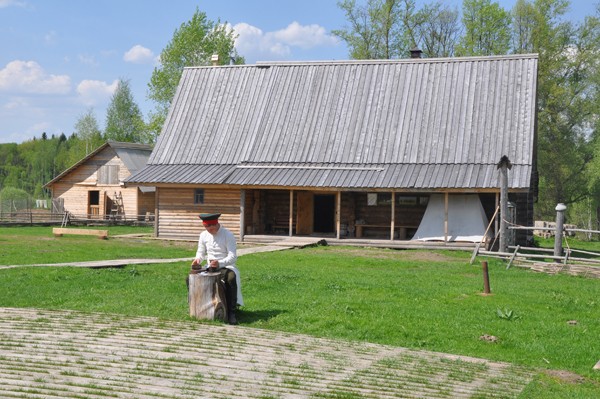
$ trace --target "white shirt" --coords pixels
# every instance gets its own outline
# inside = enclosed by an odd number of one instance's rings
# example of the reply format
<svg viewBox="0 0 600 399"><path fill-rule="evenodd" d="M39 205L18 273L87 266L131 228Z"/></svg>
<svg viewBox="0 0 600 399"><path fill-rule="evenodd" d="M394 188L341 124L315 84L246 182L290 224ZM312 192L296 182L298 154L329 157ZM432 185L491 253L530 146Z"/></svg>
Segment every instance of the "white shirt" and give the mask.
<svg viewBox="0 0 600 399"><path fill-rule="evenodd" d="M198 259L198 264L205 260L218 260L219 266L227 268L234 271L236 276L237 290L237 303L243 306L243 300L241 292L241 284L239 271L235 265L237 259L236 248L236 244L235 235L221 225L216 234L212 234L205 230L200 234L198 242L198 247L196 255L196 259Z"/></svg>

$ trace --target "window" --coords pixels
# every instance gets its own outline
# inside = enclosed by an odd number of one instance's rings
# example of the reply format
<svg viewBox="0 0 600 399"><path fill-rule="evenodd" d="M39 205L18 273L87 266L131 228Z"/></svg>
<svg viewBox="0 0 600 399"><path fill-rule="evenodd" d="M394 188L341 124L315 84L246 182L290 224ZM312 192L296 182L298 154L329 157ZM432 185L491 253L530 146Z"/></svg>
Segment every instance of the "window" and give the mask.
<svg viewBox="0 0 600 399"><path fill-rule="evenodd" d="M377 193L367 193L367 205L370 206L376 206L377 204Z"/></svg>
<svg viewBox="0 0 600 399"><path fill-rule="evenodd" d="M119 165L103 165L98 169L97 178L97 184L119 184L119 178L118 180L119 172Z"/></svg>
<svg viewBox="0 0 600 399"><path fill-rule="evenodd" d="M195 189L194 194L194 204L203 204L204 202L204 189Z"/></svg>
<svg viewBox="0 0 600 399"><path fill-rule="evenodd" d="M429 199L429 195L398 195L396 198L396 202L398 206L407 207L426 207L428 203Z"/></svg>

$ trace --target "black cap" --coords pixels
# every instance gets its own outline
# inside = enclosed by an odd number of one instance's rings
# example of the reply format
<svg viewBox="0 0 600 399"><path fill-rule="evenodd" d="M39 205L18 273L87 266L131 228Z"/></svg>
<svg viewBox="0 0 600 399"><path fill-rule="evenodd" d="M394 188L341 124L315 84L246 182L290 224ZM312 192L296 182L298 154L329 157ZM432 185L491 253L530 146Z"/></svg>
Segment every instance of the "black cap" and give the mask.
<svg viewBox="0 0 600 399"><path fill-rule="evenodd" d="M200 220L201 218L203 222L216 220L222 215L219 213L201 213L199 216Z"/></svg>

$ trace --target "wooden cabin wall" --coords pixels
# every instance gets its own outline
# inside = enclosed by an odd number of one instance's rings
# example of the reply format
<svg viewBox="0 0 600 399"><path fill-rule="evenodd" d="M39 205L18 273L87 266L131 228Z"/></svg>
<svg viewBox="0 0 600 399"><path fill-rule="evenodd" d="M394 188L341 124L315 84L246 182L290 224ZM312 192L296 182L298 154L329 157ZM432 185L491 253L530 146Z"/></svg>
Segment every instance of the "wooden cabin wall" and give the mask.
<svg viewBox="0 0 600 399"><path fill-rule="evenodd" d="M379 226L378 228L364 228L364 236L376 238L390 238L390 230L382 226L391 226L392 192L377 192L377 205L368 205L368 193L364 192L353 193L355 204L354 202L355 224L361 224ZM419 225L424 214L427 206L428 195L413 195L396 193L396 201L394 218L396 227L408 227L410 231L416 229ZM342 217L345 211L342 208Z"/></svg>
<svg viewBox="0 0 600 399"><path fill-rule="evenodd" d="M417 194L419 195L410 195L400 194L396 193L395 218L395 226L402 226L410 228L418 228L425 213L430 195Z"/></svg>
<svg viewBox="0 0 600 399"><path fill-rule="evenodd" d="M117 184L98 184L98 170L105 165L117 165L119 170L118 180L122 181L130 176L130 172L112 148L107 147L63 177L52 186L53 198L62 198L64 202L64 209L77 216L88 215L88 196L90 191L99 191L99 218L104 218L110 215L111 204L105 202L105 193L109 200L113 200L116 193L120 192L123 198L123 205L125 217L135 218L138 213L138 191L137 187L124 188Z"/></svg>
<svg viewBox="0 0 600 399"><path fill-rule="evenodd" d="M261 217L264 222L264 232L268 234L271 233L278 233L287 234L289 230L290 194L290 190L261 190L261 203L259 207ZM293 204L294 208L293 221L293 229L295 233L296 220L297 203L296 193L294 193Z"/></svg>
<svg viewBox="0 0 600 399"><path fill-rule="evenodd" d="M55 183L52 190L54 199L62 198L64 202L64 209L74 215L83 217L83 216L88 214L88 191L99 191L96 186L79 185L62 181ZM100 193L100 209L104 209L104 198L103 193Z"/></svg>
<svg viewBox="0 0 600 399"><path fill-rule="evenodd" d="M264 221L265 217L264 204L261 208L262 203L261 199L262 195L262 190L246 189L245 192L245 215L244 224L246 229L245 234L265 234L265 225Z"/></svg>
<svg viewBox="0 0 600 399"><path fill-rule="evenodd" d="M340 237L353 237L355 232L356 212L356 196L360 194L353 192L341 192L340 215Z"/></svg>
<svg viewBox="0 0 600 399"><path fill-rule="evenodd" d="M167 188L159 187L157 191L157 201L158 215L156 235L161 238L186 239L196 240L203 229L199 213L221 213L220 223L228 229L239 239L240 217L240 205L241 191L236 189L204 188L204 204L194 204L194 196L195 188Z"/></svg>
<svg viewBox="0 0 600 399"><path fill-rule="evenodd" d="M141 216L145 217L146 213L154 214L155 210L155 191L150 192L146 192L138 191L138 212Z"/></svg>
<svg viewBox="0 0 600 399"><path fill-rule="evenodd" d="M509 194L509 201L515 202L516 210L516 224L522 226L534 226L533 193L516 193L514 194ZM533 246L533 231L529 230L516 230L515 245L528 246Z"/></svg>

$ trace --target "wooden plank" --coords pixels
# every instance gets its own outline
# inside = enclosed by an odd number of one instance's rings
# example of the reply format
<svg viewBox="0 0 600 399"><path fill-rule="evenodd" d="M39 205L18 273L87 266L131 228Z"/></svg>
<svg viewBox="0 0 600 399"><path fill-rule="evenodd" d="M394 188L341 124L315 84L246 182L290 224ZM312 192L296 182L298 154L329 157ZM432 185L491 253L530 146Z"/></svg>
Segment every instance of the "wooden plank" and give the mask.
<svg viewBox="0 0 600 399"><path fill-rule="evenodd" d="M63 228L53 228L53 235L56 237L60 237L65 234L80 235L94 235L102 239L108 239L108 230L85 229Z"/></svg>

